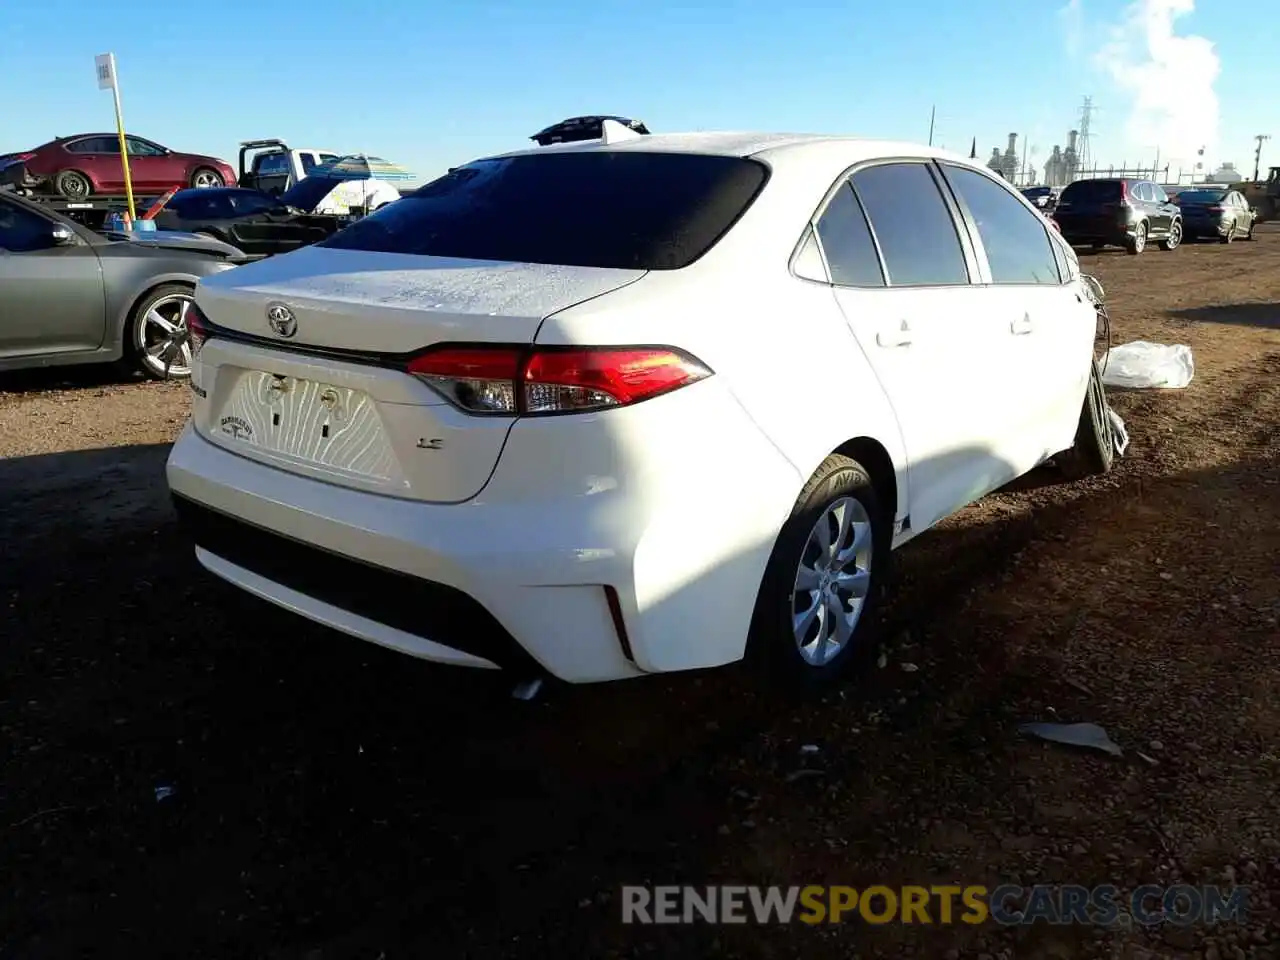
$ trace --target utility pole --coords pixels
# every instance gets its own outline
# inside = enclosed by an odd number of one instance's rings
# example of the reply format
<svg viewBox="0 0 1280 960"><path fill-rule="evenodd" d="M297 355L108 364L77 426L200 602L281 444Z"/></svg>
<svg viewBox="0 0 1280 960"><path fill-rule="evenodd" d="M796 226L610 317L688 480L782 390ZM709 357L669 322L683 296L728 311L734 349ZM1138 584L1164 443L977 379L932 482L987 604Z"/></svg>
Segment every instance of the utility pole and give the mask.
<svg viewBox="0 0 1280 960"><path fill-rule="evenodd" d="M1255 151L1255 167L1253 180L1256 182L1260 179L1260 162L1261 154L1264 142L1271 139L1270 135L1257 135L1253 138L1257 141L1257 147Z"/></svg>
<svg viewBox="0 0 1280 960"><path fill-rule="evenodd" d="M931 115L930 120L928 144L932 147L933 143L934 130L936 113L936 105L931 107Z"/></svg>

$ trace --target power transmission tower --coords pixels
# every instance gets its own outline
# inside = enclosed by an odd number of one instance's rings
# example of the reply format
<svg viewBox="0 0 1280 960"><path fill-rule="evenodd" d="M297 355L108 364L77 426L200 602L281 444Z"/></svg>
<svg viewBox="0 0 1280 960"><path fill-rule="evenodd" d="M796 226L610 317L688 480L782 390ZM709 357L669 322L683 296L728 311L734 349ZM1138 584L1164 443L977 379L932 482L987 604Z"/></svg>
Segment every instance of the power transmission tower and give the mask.
<svg viewBox="0 0 1280 960"><path fill-rule="evenodd" d="M1079 127L1079 145L1078 149L1079 165L1081 170L1088 169L1091 165L1092 156L1091 151L1091 119L1094 109L1091 96L1085 96L1081 107Z"/></svg>
<svg viewBox="0 0 1280 960"><path fill-rule="evenodd" d="M1255 151L1255 167L1253 180L1258 182L1260 175L1260 160L1264 142L1271 139L1270 135L1257 135L1253 138L1257 141L1257 147Z"/></svg>

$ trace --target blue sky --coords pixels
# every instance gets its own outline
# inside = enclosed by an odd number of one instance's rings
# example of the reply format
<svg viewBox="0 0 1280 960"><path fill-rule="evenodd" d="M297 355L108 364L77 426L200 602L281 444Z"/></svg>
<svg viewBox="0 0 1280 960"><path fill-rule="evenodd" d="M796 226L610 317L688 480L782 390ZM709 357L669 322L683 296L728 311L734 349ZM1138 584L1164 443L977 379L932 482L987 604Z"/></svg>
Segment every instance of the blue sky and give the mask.
<svg viewBox="0 0 1280 960"><path fill-rule="evenodd" d="M1076 122L1084 94L1094 98L1092 154L1104 163L1169 160L1190 170L1199 144L1211 166L1225 159L1252 171L1253 134L1276 131L1262 160L1280 164L1280 108L1276 107L1275 31L1238 25L1274 23L1268 0L1198 1L1142 0L996 0L827 3L795 0L787 6L755 0L652 0L645 4L587 0L529 0L525 3L310 0L220 0L210 5L151 0L43 0L8 4L0 31L0 90L22 92L0 118L0 152L25 148L60 135L113 128L111 96L94 82L93 55L111 50L117 56L128 129L176 148L234 158L238 140L277 135L301 145L385 155L428 177L477 156L527 145L530 133L567 116L603 112L638 117L657 131L727 129L833 132L925 141L933 104L937 107L935 141L967 153L973 136L984 158L1014 130L1024 135L1040 163Z"/></svg>

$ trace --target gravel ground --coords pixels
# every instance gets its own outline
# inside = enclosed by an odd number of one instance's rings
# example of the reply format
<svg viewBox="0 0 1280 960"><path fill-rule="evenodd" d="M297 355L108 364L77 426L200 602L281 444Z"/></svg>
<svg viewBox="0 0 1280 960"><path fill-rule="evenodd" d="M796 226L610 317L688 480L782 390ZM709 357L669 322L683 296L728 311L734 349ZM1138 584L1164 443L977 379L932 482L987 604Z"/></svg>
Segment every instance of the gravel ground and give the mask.
<svg viewBox="0 0 1280 960"><path fill-rule="evenodd" d="M978 504L900 552L898 597L886 613L889 663L818 702L798 703L751 687L738 669L569 691L530 704L510 700L491 677L433 667L322 630L242 595L201 572L175 526L163 487L163 460L188 408L184 387L115 381L105 372L0 377L0 585L8 610L0 653L0 867L8 884L0 913L0 957L119 956L385 958L433 956L660 957L1280 957L1280 590L1280 229L1264 229L1255 242L1083 256L1111 294L1117 339L1191 344L1198 368L1190 389L1113 395L1133 442L1111 476L1072 486L1035 476ZM1213 928L915 926L623 928L617 893L621 883L982 883L1249 884L1249 922ZM1120 759L1019 739L1021 720L1095 720L1127 751Z"/></svg>

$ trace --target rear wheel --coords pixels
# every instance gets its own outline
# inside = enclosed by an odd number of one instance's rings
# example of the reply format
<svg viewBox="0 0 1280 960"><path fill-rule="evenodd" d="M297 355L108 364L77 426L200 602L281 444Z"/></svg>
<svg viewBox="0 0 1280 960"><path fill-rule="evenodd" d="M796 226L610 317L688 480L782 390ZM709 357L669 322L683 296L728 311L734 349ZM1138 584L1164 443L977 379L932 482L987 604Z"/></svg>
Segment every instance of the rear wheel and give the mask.
<svg viewBox="0 0 1280 960"><path fill-rule="evenodd" d="M1115 453L1114 437L1099 364L1095 358L1091 362L1089 382L1082 408L1076 436L1072 447L1055 458L1060 469L1069 479L1080 479L1109 472L1113 465Z"/></svg>
<svg viewBox="0 0 1280 960"><path fill-rule="evenodd" d="M140 301L131 315L127 334L128 357L135 367L149 378L158 380L187 378L190 374L191 358L190 347L186 340L186 316L193 299L193 289L190 285L173 283L159 286Z"/></svg>
<svg viewBox="0 0 1280 960"><path fill-rule="evenodd" d="M833 454L825 460L801 493L775 545L758 596L748 653L771 677L802 688L832 682L854 663L874 657L875 613L888 565L892 521L884 512L868 472L853 459Z"/></svg>
<svg viewBox="0 0 1280 960"><path fill-rule="evenodd" d="M1137 225L1133 234L1126 238L1126 250L1131 255L1141 254L1146 247L1148 234L1148 225L1144 222Z"/></svg>
<svg viewBox="0 0 1280 960"><path fill-rule="evenodd" d="M1252 241L1254 238L1254 232L1255 222L1251 220L1247 231L1242 239L1248 241Z"/></svg>
<svg viewBox="0 0 1280 960"><path fill-rule="evenodd" d="M1229 244L1235 240L1236 228L1234 221L1228 228L1226 233L1222 239L1222 243Z"/></svg>
<svg viewBox="0 0 1280 960"><path fill-rule="evenodd" d="M1181 221L1176 220L1171 224L1169 236L1159 244L1162 250L1169 251L1175 249L1181 244L1183 237L1183 227Z"/></svg>
<svg viewBox="0 0 1280 960"><path fill-rule="evenodd" d="M54 183L56 191L63 197L70 200L82 200L91 195L93 189L92 184L88 177L84 174L74 170L66 170L59 173L56 177Z"/></svg>

